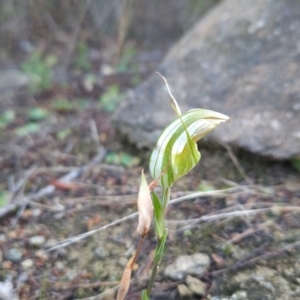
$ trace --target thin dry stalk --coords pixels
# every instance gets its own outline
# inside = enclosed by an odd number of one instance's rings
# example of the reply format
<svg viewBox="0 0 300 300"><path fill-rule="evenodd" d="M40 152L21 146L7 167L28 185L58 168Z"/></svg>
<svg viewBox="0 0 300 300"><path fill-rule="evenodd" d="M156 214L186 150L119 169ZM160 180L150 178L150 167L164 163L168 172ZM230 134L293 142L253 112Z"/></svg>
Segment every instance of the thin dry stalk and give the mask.
<svg viewBox="0 0 300 300"><path fill-rule="evenodd" d="M121 56L122 52L128 33L132 20L134 11L134 8L137 2L137 0L124 0L123 3L122 10L119 19L118 31L117 36L117 48L116 46L117 52L116 50L115 64L118 62Z"/></svg>
<svg viewBox="0 0 300 300"><path fill-rule="evenodd" d="M273 257L277 256L284 253L284 252L292 249L296 247L300 246L300 241L294 243L281 248L262 255L256 257L245 262L239 262L232 266L224 269L212 272L211 271L211 275L216 276L223 274L236 269L251 265L263 259L269 259Z"/></svg>
<svg viewBox="0 0 300 300"><path fill-rule="evenodd" d="M107 229L117 225L134 218L138 216L137 212L130 215L124 217L120 219L96 229L87 232L73 237L65 240L59 243L55 246L47 250L48 252L56 250L67 246L80 241L85 238L93 235L99 232L107 230ZM170 201L170 204L173 204L192 199L211 196L212 197L222 197L230 195L235 192L240 193L244 188L237 187L235 188L229 188L220 190L195 193L174 199ZM248 193L254 193L256 192L249 189L245 189Z"/></svg>
<svg viewBox="0 0 300 300"><path fill-rule="evenodd" d="M69 66L76 44L81 28L86 16L88 10L93 0L86 0L85 3L85 4L76 23L77 25L73 33L70 41L69 41L64 60L63 60L65 68L66 68Z"/></svg>
<svg viewBox="0 0 300 300"><path fill-rule="evenodd" d="M221 144L227 151L232 161L236 167L239 172L248 184L251 184L252 182L251 178L247 175L244 169L237 158L232 149L229 145L222 143Z"/></svg>

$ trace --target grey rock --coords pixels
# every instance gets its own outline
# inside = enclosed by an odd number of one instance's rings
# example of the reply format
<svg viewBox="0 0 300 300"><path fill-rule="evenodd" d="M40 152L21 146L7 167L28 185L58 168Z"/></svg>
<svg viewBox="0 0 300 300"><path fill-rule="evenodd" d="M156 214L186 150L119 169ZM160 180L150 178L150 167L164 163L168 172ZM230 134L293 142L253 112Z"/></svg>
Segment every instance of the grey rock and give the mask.
<svg viewBox="0 0 300 300"><path fill-rule="evenodd" d="M258 154L283 159L300 156L300 45L300 1L290 0L225 0L213 9L192 28L168 53L159 70L168 80L173 94L177 100L183 112L189 109L199 107L218 111L231 117L231 123L220 126L206 137L205 141L229 143ZM162 129L176 117L169 104L169 98L164 83L157 74L153 74L143 83L134 90L128 92L125 99L114 116L114 122L118 132L140 148L152 148Z"/></svg>
<svg viewBox="0 0 300 300"><path fill-rule="evenodd" d="M174 263L171 264L166 267L164 271L165 276L169 277L172 279L176 280L180 280L184 279L188 275L193 275L200 276L204 274L207 270L210 264L210 259L208 255L201 253L196 253L192 255L184 255L177 258Z"/></svg>
<svg viewBox="0 0 300 300"><path fill-rule="evenodd" d="M16 248L13 248L9 249L9 250L7 254L7 259L12 261L15 262L19 262L21 260L22 256L23 255L21 250Z"/></svg>

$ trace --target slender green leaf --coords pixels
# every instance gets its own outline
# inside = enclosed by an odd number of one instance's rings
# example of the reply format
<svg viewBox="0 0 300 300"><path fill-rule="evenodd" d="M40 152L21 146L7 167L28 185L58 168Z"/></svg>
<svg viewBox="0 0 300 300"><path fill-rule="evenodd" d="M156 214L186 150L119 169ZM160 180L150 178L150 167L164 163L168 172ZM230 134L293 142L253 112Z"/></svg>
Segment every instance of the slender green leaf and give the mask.
<svg viewBox="0 0 300 300"><path fill-rule="evenodd" d="M154 210L154 214L155 226L156 236L161 237L162 237L163 233L164 226L163 217L162 219L163 212L160 201L158 197L153 190L152 195L152 199Z"/></svg>
<svg viewBox="0 0 300 300"><path fill-rule="evenodd" d="M158 220L159 219L162 212L161 204L159 199L155 192L153 190L152 195L152 199L154 208L154 212L155 218L156 216Z"/></svg>
<svg viewBox="0 0 300 300"><path fill-rule="evenodd" d="M154 263L159 264L161 261L164 251L166 241L168 234L168 229L165 228L161 240L160 240L155 252L154 261Z"/></svg>
<svg viewBox="0 0 300 300"><path fill-rule="evenodd" d="M145 289L143 290L142 291L142 300L150 300L147 294L147 290Z"/></svg>

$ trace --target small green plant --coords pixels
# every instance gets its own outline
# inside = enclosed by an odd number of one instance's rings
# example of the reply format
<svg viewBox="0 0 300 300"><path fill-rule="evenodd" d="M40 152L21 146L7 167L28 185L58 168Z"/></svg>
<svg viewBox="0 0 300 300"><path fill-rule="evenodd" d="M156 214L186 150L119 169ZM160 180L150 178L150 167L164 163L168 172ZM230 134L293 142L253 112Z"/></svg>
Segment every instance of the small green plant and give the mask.
<svg viewBox="0 0 300 300"><path fill-rule="evenodd" d="M141 177L141 182L138 197L138 211L139 217L137 231L141 235L140 242L134 255L128 262L122 276L117 297L117 300L123 300L126 296L129 287L132 269L141 248L144 239L149 230L154 216L155 231L157 242L154 256L152 273L147 288L142 291L142 300L149 300L152 287L161 262L168 234L168 230L165 226L165 214L170 198L170 190L173 184L195 167L201 158L201 155L197 147L197 142L222 122L227 122L231 119L227 116L213 111L201 109L193 109L183 114L182 115L179 107L168 86L166 79L163 77L171 97L171 104L177 116L176 120L166 127L160 136L154 149L150 157L149 167L153 180L148 186L143 171ZM162 191L160 198L154 191L155 186L160 186Z"/></svg>
<svg viewBox="0 0 300 300"><path fill-rule="evenodd" d="M2 113L0 115L0 128L5 127L15 120L16 117L15 112L15 111L11 109L7 109L9 110L6 110Z"/></svg>
<svg viewBox="0 0 300 300"><path fill-rule="evenodd" d="M49 115L49 111L44 108L40 107L32 107L27 113L28 122L24 125L15 129L15 134L20 137L25 136L29 134L33 134L38 133L41 129L42 127L40 123L39 125L39 122L45 120Z"/></svg>
<svg viewBox="0 0 300 300"><path fill-rule="evenodd" d="M128 72L132 74L131 82L132 86L137 86L141 81L139 66L137 62L134 58L136 56L137 50L134 44L130 43L125 46L121 57L119 62L117 66L117 72L124 73L124 72Z"/></svg>
<svg viewBox="0 0 300 300"><path fill-rule="evenodd" d="M140 159L127 153L122 152L118 153L112 152L108 154L107 154L105 158L105 162L109 164L113 164L122 165L126 167L132 167L137 165L140 163Z"/></svg>
<svg viewBox="0 0 300 300"><path fill-rule="evenodd" d="M59 113L67 113L71 112L75 110L75 105L67 99L66 99L62 97L57 97L51 101L51 103L50 108Z"/></svg>
<svg viewBox="0 0 300 300"><path fill-rule="evenodd" d="M86 43L82 41L80 41L77 45L77 55L75 59L75 64L76 68L82 70L86 71L90 70L92 66L89 60L89 56L88 47Z"/></svg>
<svg viewBox="0 0 300 300"><path fill-rule="evenodd" d="M0 189L0 207L4 207L9 201L9 194L5 191L1 191Z"/></svg>
<svg viewBox="0 0 300 300"><path fill-rule="evenodd" d="M66 138L67 137L72 133L70 128L65 128L67 129L63 129L57 132L57 134L56 134L58 138L62 140Z"/></svg>
<svg viewBox="0 0 300 300"><path fill-rule="evenodd" d="M42 126L38 123L34 122L30 122L25 125L20 127L15 130L16 135L22 137L20 136L25 136L29 134L39 133L38 132L40 131L41 127Z"/></svg>
<svg viewBox="0 0 300 300"><path fill-rule="evenodd" d="M103 94L101 96L99 100L101 107L102 108L107 112L112 112L115 110L119 103L121 99L122 95L120 94L119 87L116 85L112 85L108 87L106 92Z"/></svg>
<svg viewBox="0 0 300 300"><path fill-rule="evenodd" d="M36 52L30 56L28 60L21 65L22 70L29 76L31 81L30 88L33 93L39 93L50 89L52 85L52 67L57 63L57 59L54 55L50 55L43 59L40 53Z"/></svg>
<svg viewBox="0 0 300 300"><path fill-rule="evenodd" d="M300 172L300 158L293 158L291 161L292 166L297 170Z"/></svg>
<svg viewBox="0 0 300 300"><path fill-rule="evenodd" d="M34 122L35 121L39 121L43 120L48 117L49 113L48 110L45 109L40 107L34 107L28 111L28 118L29 120Z"/></svg>
<svg viewBox="0 0 300 300"><path fill-rule="evenodd" d="M128 72L134 56L135 56L137 51L135 45L131 44L129 44L125 46L121 57L117 67L117 71L120 72Z"/></svg>

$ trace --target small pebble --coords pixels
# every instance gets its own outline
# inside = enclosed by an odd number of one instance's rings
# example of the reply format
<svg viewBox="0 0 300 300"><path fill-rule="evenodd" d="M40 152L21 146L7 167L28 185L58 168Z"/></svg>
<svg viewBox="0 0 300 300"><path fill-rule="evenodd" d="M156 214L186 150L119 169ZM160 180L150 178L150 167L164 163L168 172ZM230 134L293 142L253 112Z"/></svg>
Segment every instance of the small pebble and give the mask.
<svg viewBox="0 0 300 300"><path fill-rule="evenodd" d="M175 261L175 262L165 268L164 274L172 279L176 280L180 280L184 279L188 275L193 275L200 276L204 274L207 270L210 264L210 259L208 255L203 253L195 253L192 255L183 255L178 257Z"/></svg>
<svg viewBox="0 0 300 300"><path fill-rule="evenodd" d="M189 288L194 294L199 295L205 295L206 289L206 284L204 283L199 279L188 275L186 279L186 283Z"/></svg>
<svg viewBox="0 0 300 300"><path fill-rule="evenodd" d="M60 271L64 270L65 268L64 264L62 262L58 261L55 263L55 265L56 269Z"/></svg>
<svg viewBox="0 0 300 300"><path fill-rule="evenodd" d="M10 230L7 234L7 236L11 239L17 238L18 236L18 235L17 231L13 230L11 232Z"/></svg>
<svg viewBox="0 0 300 300"><path fill-rule="evenodd" d="M2 243L6 242L6 236L4 234L0 234L0 243Z"/></svg>
<svg viewBox="0 0 300 300"><path fill-rule="evenodd" d="M65 278L69 281L71 281L77 277L78 277L79 273L78 275L78 271L71 269L67 269L69 270L66 270Z"/></svg>
<svg viewBox="0 0 300 300"><path fill-rule="evenodd" d="M57 244L57 240L56 240L52 238L48 240L47 241L45 245L46 248L50 248L56 246Z"/></svg>
<svg viewBox="0 0 300 300"><path fill-rule="evenodd" d="M193 294L193 292L184 284L179 284L177 287L178 292L182 298L187 297L191 297Z"/></svg>
<svg viewBox="0 0 300 300"><path fill-rule="evenodd" d="M33 267L34 264L32 259L25 259L25 260L21 262L21 265L24 270L27 270Z"/></svg>
<svg viewBox="0 0 300 300"><path fill-rule="evenodd" d="M122 256L123 257L120 257L118 261L121 266L125 267L127 265L128 259L127 258Z"/></svg>
<svg viewBox="0 0 300 300"><path fill-rule="evenodd" d="M39 250L35 252L35 256L40 259L44 261L47 261L48 259L48 255L45 251L41 250Z"/></svg>
<svg viewBox="0 0 300 300"><path fill-rule="evenodd" d="M98 258L102 259L106 257L107 257L108 253L106 249L100 246L95 249L95 253Z"/></svg>
<svg viewBox="0 0 300 300"><path fill-rule="evenodd" d="M29 239L29 241L28 241L31 246L40 246L44 245L45 241L46 241L45 237L41 235L36 235L38 236L34 236Z"/></svg>
<svg viewBox="0 0 300 300"><path fill-rule="evenodd" d="M74 263L74 262L76 263L81 256L81 252L80 254L76 249L70 249L70 250L67 256L67 259L69 263Z"/></svg>

